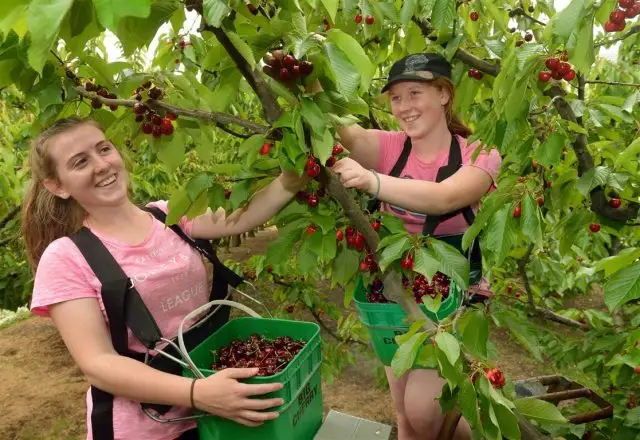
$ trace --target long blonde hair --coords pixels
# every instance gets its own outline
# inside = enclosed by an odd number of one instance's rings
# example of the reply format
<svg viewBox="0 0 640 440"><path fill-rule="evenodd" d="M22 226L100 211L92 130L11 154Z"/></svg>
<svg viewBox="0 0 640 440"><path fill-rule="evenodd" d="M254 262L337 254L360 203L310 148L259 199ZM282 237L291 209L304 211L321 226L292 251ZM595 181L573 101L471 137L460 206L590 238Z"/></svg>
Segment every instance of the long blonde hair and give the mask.
<svg viewBox="0 0 640 440"><path fill-rule="evenodd" d="M71 234L79 229L86 213L82 207L72 198L64 199L54 195L44 187L43 182L48 179L56 179L55 164L48 150L48 146L53 138L80 125L89 124L102 130L99 124L91 119L74 117L59 120L42 132L38 138L32 143L29 159L31 170L31 183L23 203L22 222L22 232L25 242L28 260L34 272L46 247L52 242L57 239Z"/></svg>

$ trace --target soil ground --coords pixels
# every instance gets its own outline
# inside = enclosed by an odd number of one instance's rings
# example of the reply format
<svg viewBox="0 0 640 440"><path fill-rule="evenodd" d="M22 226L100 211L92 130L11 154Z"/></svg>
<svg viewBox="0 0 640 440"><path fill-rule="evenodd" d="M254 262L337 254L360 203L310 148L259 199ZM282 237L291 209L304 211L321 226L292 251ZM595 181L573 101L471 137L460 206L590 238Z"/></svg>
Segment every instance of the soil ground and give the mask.
<svg viewBox="0 0 640 440"><path fill-rule="evenodd" d="M84 395L88 386L83 376L70 357L50 319L29 318L0 331L0 414L0 440L79 440L85 438L85 414ZM332 409L394 426L395 413L388 391L376 387L376 360L361 359L356 366L347 368L330 384L323 384L325 410ZM498 347L500 354L499 367L513 379L517 379L551 373L548 366L537 363L504 329L492 328L491 339ZM258 233L239 247L220 253L220 258L243 261L255 254L263 253L278 233L272 228ZM271 298L262 298L266 303Z"/></svg>

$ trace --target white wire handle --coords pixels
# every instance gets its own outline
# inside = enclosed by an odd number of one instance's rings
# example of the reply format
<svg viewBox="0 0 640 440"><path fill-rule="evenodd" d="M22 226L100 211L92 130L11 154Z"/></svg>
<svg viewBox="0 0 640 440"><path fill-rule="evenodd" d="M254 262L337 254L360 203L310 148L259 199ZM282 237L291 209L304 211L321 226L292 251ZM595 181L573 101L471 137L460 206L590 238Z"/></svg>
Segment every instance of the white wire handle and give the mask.
<svg viewBox="0 0 640 440"><path fill-rule="evenodd" d="M249 315L256 318L262 318L257 312L245 305L231 300L213 300L190 312L183 318L179 325L177 337L181 355L184 358L188 365L190 370L198 377L202 379L205 377L196 366L191 359L184 343L183 333L183 329L185 322L215 305L225 305L237 308L243 311Z"/></svg>

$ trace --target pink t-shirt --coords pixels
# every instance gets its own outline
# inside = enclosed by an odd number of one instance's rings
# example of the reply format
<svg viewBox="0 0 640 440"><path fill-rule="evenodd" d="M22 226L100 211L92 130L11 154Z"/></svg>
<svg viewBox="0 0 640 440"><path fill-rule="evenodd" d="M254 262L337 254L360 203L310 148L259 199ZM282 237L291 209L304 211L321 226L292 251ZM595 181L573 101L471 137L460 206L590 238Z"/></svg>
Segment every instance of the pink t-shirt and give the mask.
<svg viewBox="0 0 640 440"><path fill-rule="evenodd" d="M376 170L383 174L389 174L401 154L407 136L405 132L378 131L380 146L380 150ZM399 177L406 179L411 179L429 181L435 181L439 168L448 164L449 150L448 148L441 151L439 155L431 162L425 162L421 160L413 153L409 155L406 165ZM487 154L484 150L479 154L475 162L471 161L474 150L481 144L477 142L469 145L465 138L456 135L461 148L462 160L462 166L472 166L480 168L489 174L495 184L501 163L501 157L495 149ZM411 233L418 233L422 231L426 216L421 213L413 212L384 202L380 208L397 216L403 220L407 229ZM434 234L438 236L463 234L469 226L461 213L443 222L435 229ZM471 207L476 213L479 207L478 202Z"/></svg>
<svg viewBox="0 0 640 440"><path fill-rule="evenodd" d="M209 294L206 270L200 254L155 218L152 227L144 241L136 245L126 244L92 231L102 241L126 274L134 281L136 289L144 301L165 337L175 337L180 322L185 315L208 301ZM75 244L67 236L53 241L44 251L37 269L30 311L37 315L49 316L48 306L66 301L82 298L97 298L106 322L107 318L100 293L101 284ZM195 423L157 423L143 413L139 403L115 396L113 406L113 423L115 440L175 440L182 432L195 427ZM87 439L92 440L91 419L92 400L90 388L87 394ZM144 345L129 331L129 347L132 351L144 352ZM162 417L178 417L190 414L189 408L174 408ZM179 223L184 232L190 235L193 222L183 217ZM167 201L159 201L149 204L167 212Z"/></svg>

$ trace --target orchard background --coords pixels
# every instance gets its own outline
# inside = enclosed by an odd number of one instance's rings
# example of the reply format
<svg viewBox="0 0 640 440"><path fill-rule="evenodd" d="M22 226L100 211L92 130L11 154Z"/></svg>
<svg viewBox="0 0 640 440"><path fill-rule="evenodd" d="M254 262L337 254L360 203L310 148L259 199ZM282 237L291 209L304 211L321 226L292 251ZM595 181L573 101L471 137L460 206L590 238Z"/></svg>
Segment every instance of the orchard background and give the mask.
<svg viewBox="0 0 640 440"><path fill-rule="evenodd" d="M441 399L450 423L461 412L483 438L548 438L528 431L532 424L553 437L627 440L640 438L640 300L639 169L640 26L638 1L574 0L558 13L550 1L410 0L405 1L305 0L264 1L186 0L17 0L0 3L0 189L0 327L29 315L20 307L28 303L33 282L19 234L21 201L28 179L26 160L30 141L44 125L69 115L90 116L99 121L130 163L133 199L139 203L162 198L170 200L170 221L211 208L237 209L285 167L316 176L311 185L272 221L270 245L247 258L228 262L258 285L259 297L279 316L320 321L325 332L323 373L327 382L368 353L366 332L353 311L352 295L358 273L369 282L384 276L387 295L404 306L413 323L392 364L399 373L417 365L436 367L447 381ZM426 51L439 52L451 60L457 91L455 109L488 147L498 149L504 159L497 190L484 199L480 213L465 236L465 245L479 239L495 297L485 309L465 308L433 330L427 330L416 303L402 293L398 274L432 276L439 270L464 286L468 267L465 258L444 243L431 238L411 237L393 217L364 214L365 197L344 189L323 166L334 156L335 126L356 121L366 127L398 129L379 90L391 64L405 54ZM528 351L532 363L543 363L613 404L613 417L592 424L566 424L567 417L597 409L586 398L557 406L537 400L517 398L509 376L504 387L483 370L501 365L500 349L487 336L501 326ZM348 225L357 229L363 245L338 239ZM122 53L120 61L109 61L107 44L115 38ZM599 50L616 44L616 61L598 57ZM28 329L30 319L2 331L19 339L21 326ZM323 93L305 93L305 86L318 79L324 87ZM16 438L34 428L23 425L6 428ZM415 255L413 267L401 263L408 253ZM3 356L14 356L18 347L7 349ZM188 14L195 26L183 27ZM431 335L435 344L422 344Z"/></svg>

